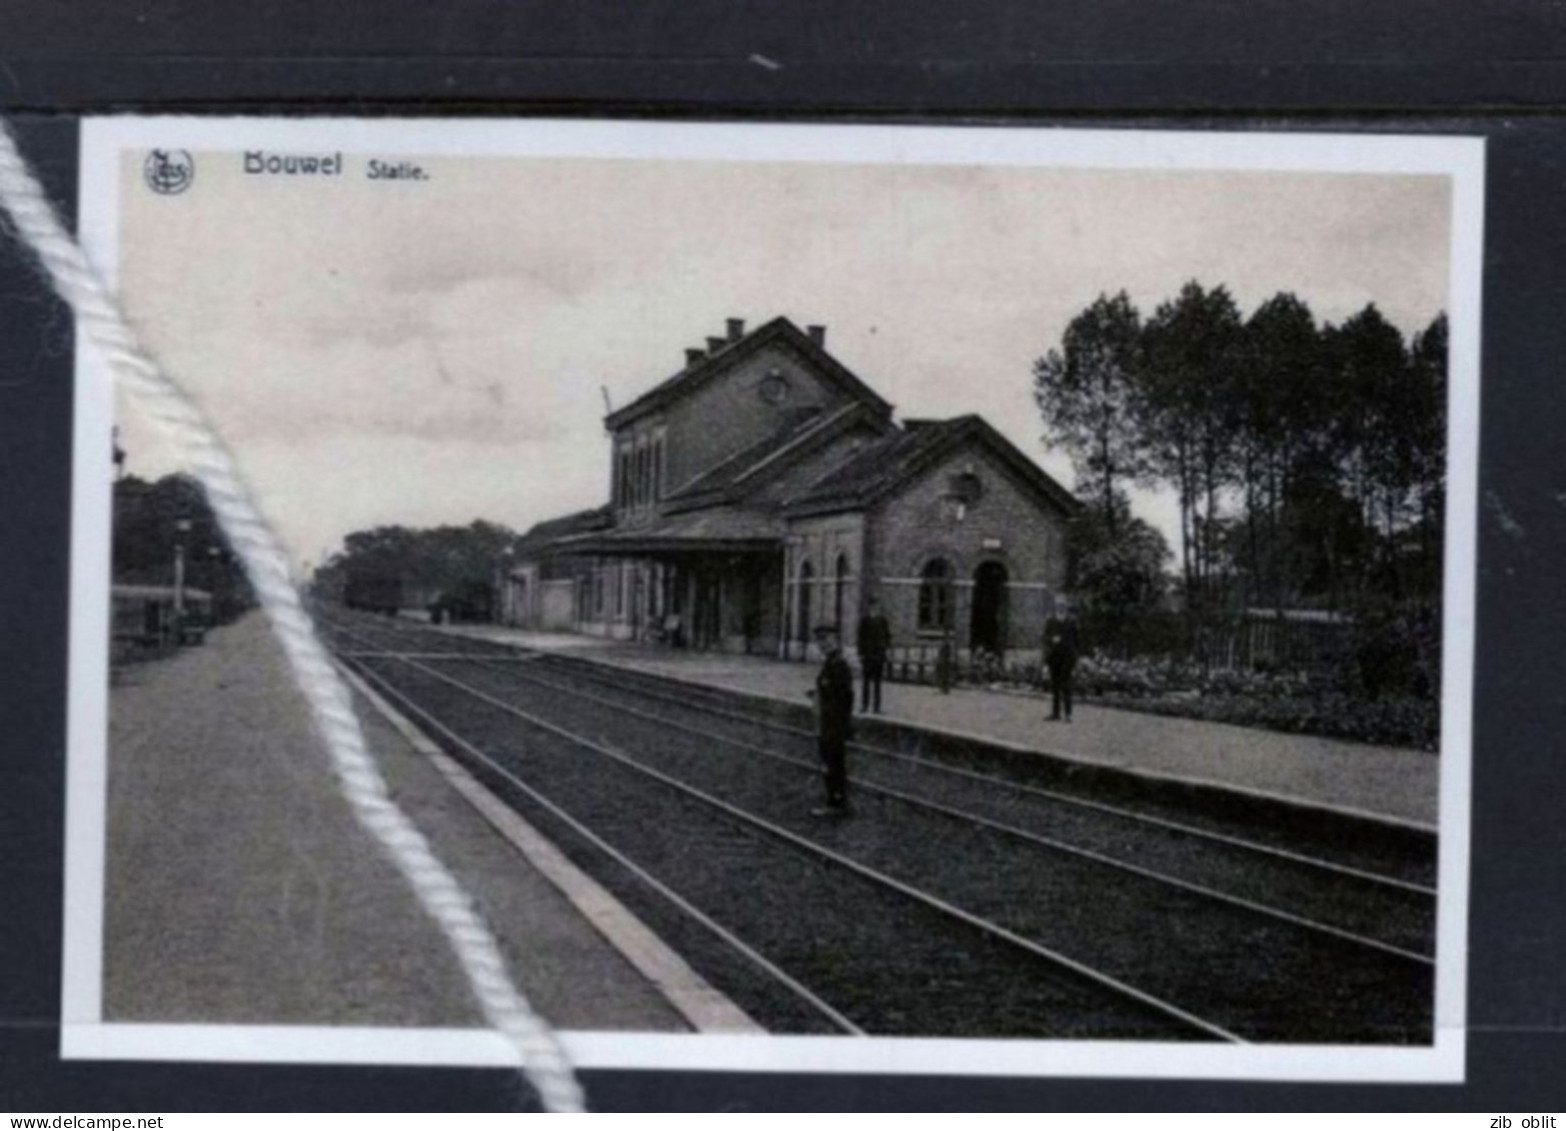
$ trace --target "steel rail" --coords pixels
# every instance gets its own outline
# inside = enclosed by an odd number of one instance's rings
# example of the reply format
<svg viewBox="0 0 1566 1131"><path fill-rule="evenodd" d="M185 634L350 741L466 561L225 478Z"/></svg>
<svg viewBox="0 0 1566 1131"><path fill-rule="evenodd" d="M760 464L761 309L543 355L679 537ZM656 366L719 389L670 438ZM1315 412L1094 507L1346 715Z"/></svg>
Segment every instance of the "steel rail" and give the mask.
<svg viewBox="0 0 1566 1131"><path fill-rule="evenodd" d="M542 658L539 654L533 653L514 656L496 655L485 653L443 652L407 652L392 650L363 650L359 651L338 651L339 657L357 659L395 658L407 656L420 659L465 660L511 664L537 661Z"/></svg>
<svg viewBox="0 0 1566 1131"><path fill-rule="evenodd" d="M755 827L809 855L817 856L970 926L991 937L996 938L1211 1037L1239 1044L1249 1044L1245 1039L1215 1023L955 905L869 867L636 760L625 753L549 722L416 660L398 660L409 667L531 725L624 766L725 813L742 824Z"/></svg>
<svg viewBox="0 0 1566 1131"><path fill-rule="evenodd" d="M1064 805L1078 807L1262 855L1435 899L1438 890L1429 886L1160 817L933 760L856 742L851 748L870 755L1035 796ZM646 684L668 685L670 678L622 666L603 665L577 657L563 657L534 650L523 654L547 661L557 661L592 680L609 683L617 676L627 676L644 684L639 688L624 688L638 694L761 728L808 738L815 737L812 731L692 699L649 689ZM386 627L394 635L409 636L434 631L422 626ZM505 654L472 658L507 663ZM712 694L714 689L692 685L694 692ZM457 658L455 653L438 653L431 658ZM497 648L513 647L496 643Z"/></svg>
<svg viewBox="0 0 1566 1131"><path fill-rule="evenodd" d="M1022 792L1064 804L1106 813L1126 820L1161 827L1171 831L1263 855L1432 898L1438 894L1435 888L1363 869L1132 810L913 755L856 742L850 746L863 753ZM754 726L813 739L814 732L777 721L753 717L734 710L642 687L635 693ZM542 654L546 660L565 660L574 671L584 671L589 679L607 683L621 673L647 682L666 683L666 677L618 666L611 670L590 660ZM505 662L505 656L495 656L496 662ZM694 687L694 691L707 692L711 689ZM602 669L586 673L585 668Z"/></svg>
<svg viewBox="0 0 1566 1131"><path fill-rule="evenodd" d="M772 979L782 985L844 1033L854 1036L867 1036L865 1031L795 978L655 876L645 870L555 802L446 726L380 675L361 664L354 664L357 671L376 684L381 692L396 700L402 708L420 717L424 725L440 733L450 742L572 829L574 833L614 860Z"/></svg>
<svg viewBox="0 0 1566 1131"><path fill-rule="evenodd" d="M1068 854L1250 912L1382 952L1398 958L1433 967L1434 957L1235 895L1108 856L1104 854L889 787L858 779L856 786L867 792L878 794L964 822L1005 834L1042 848ZM618 713L637 717L751 753L819 773L818 764L714 733L577 689L538 678L532 673L514 673L531 683L613 709Z"/></svg>

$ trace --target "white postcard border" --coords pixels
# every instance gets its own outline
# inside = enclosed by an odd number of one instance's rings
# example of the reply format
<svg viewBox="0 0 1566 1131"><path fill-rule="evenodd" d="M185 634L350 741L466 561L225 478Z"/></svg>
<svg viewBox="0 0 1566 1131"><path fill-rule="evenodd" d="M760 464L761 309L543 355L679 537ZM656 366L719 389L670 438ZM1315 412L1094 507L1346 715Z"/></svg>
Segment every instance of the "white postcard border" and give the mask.
<svg viewBox="0 0 1566 1131"><path fill-rule="evenodd" d="M566 1045L582 1067L1010 1076L1079 1076L1213 1079L1460 1082L1464 1078L1479 388L1479 324L1483 236L1484 140L1460 137L887 126L713 124L540 120L251 119L104 117L81 123L79 234L91 261L113 285L119 258L119 157L124 150L332 149L363 156L479 156L934 165L988 164L1087 169L1317 172L1444 175L1452 178L1447 535L1445 555L1439 890L1434 1044L1428 1047L1264 1045L1222 1046L1180 1043L566 1033ZM106 795L107 666L112 399L107 370L79 335L76 367L61 1056L65 1058L461 1065L512 1065L511 1049L497 1033L479 1030L108 1023L101 1002Z"/></svg>

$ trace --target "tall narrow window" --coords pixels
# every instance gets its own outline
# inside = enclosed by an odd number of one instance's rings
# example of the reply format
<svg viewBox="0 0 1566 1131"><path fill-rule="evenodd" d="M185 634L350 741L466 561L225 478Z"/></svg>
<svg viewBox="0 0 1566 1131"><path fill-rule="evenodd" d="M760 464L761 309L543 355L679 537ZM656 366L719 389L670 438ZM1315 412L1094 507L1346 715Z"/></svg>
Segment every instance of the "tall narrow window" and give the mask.
<svg viewBox="0 0 1566 1131"><path fill-rule="evenodd" d="M921 631L944 631L950 628L952 623L951 592L952 569L945 559L935 558L926 563L921 573L918 612L918 623Z"/></svg>
<svg viewBox="0 0 1566 1131"><path fill-rule="evenodd" d="M812 564L806 560L800 567L798 574L797 599L797 639L809 643L812 627L812 600L814 589L814 569Z"/></svg>
<svg viewBox="0 0 1566 1131"><path fill-rule="evenodd" d="M847 631L844 624L845 606L845 597L849 571L849 560L847 554L839 554L836 560L834 583L834 620L840 633Z"/></svg>

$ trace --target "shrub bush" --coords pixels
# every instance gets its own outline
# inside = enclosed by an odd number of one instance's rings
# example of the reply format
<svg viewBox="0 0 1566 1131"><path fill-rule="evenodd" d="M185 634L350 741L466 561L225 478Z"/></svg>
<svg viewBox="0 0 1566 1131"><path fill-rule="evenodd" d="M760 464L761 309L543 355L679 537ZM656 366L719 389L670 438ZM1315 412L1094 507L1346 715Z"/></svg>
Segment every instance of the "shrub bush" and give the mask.
<svg viewBox="0 0 1566 1131"><path fill-rule="evenodd" d="M1204 670L1194 663L1139 659L1115 659L1095 652L1080 660L1076 672L1076 686L1086 695L1156 696L1174 694L1278 696L1306 694L1319 682L1304 674L1258 670Z"/></svg>
<svg viewBox="0 0 1566 1131"><path fill-rule="evenodd" d="M1120 660L1099 651L1080 658L1074 675L1078 699L1126 709L1361 742L1436 750L1439 734L1439 704L1427 691L1435 685L1431 626L1398 623L1369 630L1362 639L1374 641L1370 648L1349 650L1341 670L1312 674L1270 670L1204 670L1196 662L1141 658ZM1047 691L1048 673L1038 662L1012 662L980 650L958 670L958 682L967 686ZM1382 679L1365 680L1366 663L1379 662L1394 639L1406 641L1405 652L1412 657L1408 667L1376 667Z"/></svg>
<svg viewBox="0 0 1566 1131"><path fill-rule="evenodd" d="M1359 680L1351 689L1342 678L1283 672L1233 670L1202 672L1199 666L1188 663L1114 659L1097 654L1082 658L1076 671L1078 696L1106 705L1155 713L1365 742L1436 750L1439 734L1439 706L1433 698L1410 692L1420 680L1381 686L1373 698Z"/></svg>
<svg viewBox="0 0 1566 1131"><path fill-rule="evenodd" d="M1436 751L1439 738L1439 708L1434 701L1407 695L1368 700L1329 690L1309 695L1278 697L1257 697L1228 694L1157 698L1113 694L1092 697L1099 704L1153 713L1369 743Z"/></svg>

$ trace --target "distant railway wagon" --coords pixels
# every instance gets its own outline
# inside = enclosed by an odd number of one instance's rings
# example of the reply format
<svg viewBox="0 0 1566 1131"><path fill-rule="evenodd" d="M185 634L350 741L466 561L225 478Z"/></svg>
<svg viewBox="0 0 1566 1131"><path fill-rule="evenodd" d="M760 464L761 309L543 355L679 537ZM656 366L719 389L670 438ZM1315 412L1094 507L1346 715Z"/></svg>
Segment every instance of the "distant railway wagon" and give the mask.
<svg viewBox="0 0 1566 1131"><path fill-rule="evenodd" d="M429 607L430 618L437 623L487 623L495 620L495 590L492 584L484 582L469 582L444 591Z"/></svg>
<svg viewBox="0 0 1566 1131"><path fill-rule="evenodd" d="M178 593L173 587L144 585L114 585L111 590L113 643L118 647L150 647L180 644L201 644L212 623L212 596L206 591L186 586Z"/></svg>
<svg viewBox="0 0 1566 1131"><path fill-rule="evenodd" d="M349 574L344 587L344 602L348 608L394 616L404 607L408 596L402 579L396 576L363 572L357 572Z"/></svg>
<svg viewBox="0 0 1566 1131"><path fill-rule="evenodd" d="M439 622L489 620L493 603L493 587L484 583L471 583L446 589L407 580L397 575L364 570L349 573L343 589L343 602L348 608L390 616L402 615Z"/></svg>

